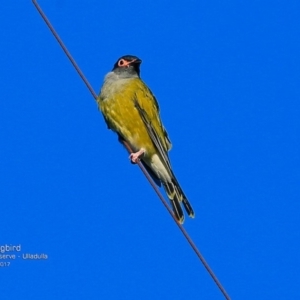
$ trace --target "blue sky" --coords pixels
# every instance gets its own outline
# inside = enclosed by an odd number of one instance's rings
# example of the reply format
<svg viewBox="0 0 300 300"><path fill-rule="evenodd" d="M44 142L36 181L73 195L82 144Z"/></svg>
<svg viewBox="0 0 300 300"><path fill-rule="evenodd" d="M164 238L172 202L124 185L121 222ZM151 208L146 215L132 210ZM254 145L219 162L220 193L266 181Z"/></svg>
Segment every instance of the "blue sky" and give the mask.
<svg viewBox="0 0 300 300"><path fill-rule="evenodd" d="M162 119L174 145L170 155L175 174L196 211L196 219L187 219L184 225L232 299L299 299L299 244L300 144L299 140L300 48L299 1L150 1L143 3L139 1L41 1L40 4L97 93L100 89L104 77L119 57L125 54L137 55L142 59L141 74L159 101ZM7 267L1 267L1 299L221 299L222 295L201 264L137 167L130 164L127 153L118 143L115 135L107 129L95 102L33 6L30 0L17 3L7 1L3 7L0 22L1 51L0 154L0 196L1 202L0 245L22 245L22 253L46 253L49 259L43 261L15 260Z"/></svg>

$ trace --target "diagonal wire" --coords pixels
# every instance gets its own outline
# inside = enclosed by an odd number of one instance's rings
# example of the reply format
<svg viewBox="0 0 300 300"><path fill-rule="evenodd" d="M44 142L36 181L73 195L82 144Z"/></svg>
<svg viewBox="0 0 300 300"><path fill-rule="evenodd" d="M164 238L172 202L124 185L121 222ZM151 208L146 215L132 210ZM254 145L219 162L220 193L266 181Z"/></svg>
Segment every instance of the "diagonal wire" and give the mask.
<svg viewBox="0 0 300 300"><path fill-rule="evenodd" d="M156 185L140 161L137 162L137 163L143 173L148 180L151 185L165 207L190 245L214 281L224 296L226 300L230 300L230 298L226 291L202 255L188 234L184 228L177 220L175 216L164 198ZM44 13L39 5L36 0L31 0L50 30L76 70L91 93L94 98L97 99L97 95L79 67L64 44L52 25ZM121 141L130 154L132 151L130 147L126 141Z"/></svg>

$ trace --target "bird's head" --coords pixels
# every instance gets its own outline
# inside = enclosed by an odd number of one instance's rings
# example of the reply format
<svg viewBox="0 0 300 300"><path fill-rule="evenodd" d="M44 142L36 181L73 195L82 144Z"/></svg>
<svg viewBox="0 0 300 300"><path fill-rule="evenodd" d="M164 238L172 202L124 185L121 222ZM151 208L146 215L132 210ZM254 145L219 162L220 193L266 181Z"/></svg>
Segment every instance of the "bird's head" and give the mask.
<svg viewBox="0 0 300 300"><path fill-rule="evenodd" d="M125 55L118 59L116 63L115 63L112 71L119 75L124 75L127 77L136 76L140 77L140 65L142 61L142 60L135 56L129 55Z"/></svg>

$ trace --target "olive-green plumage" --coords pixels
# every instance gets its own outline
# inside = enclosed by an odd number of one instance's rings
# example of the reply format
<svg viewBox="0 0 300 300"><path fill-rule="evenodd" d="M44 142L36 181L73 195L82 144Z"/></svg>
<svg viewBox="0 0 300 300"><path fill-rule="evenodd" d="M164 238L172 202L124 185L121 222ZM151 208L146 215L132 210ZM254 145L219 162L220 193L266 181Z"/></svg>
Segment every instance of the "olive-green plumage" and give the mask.
<svg viewBox="0 0 300 300"><path fill-rule="evenodd" d="M142 81L138 78L130 78L121 83L114 91L113 96L106 99L106 101L99 101L100 108L111 129L117 132L134 147L133 151L137 151L141 148L145 148L150 156L156 153L155 147L148 133L144 123L140 116L139 111L135 108L135 104L134 100L136 100L142 109L144 109L147 113L147 117L158 134L165 151L169 150L171 145L166 136L158 115L158 108L150 91Z"/></svg>
<svg viewBox="0 0 300 300"><path fill-rule="evenodd" d="M171 143L160 119L158 103L150 90L140 78L140 67L141 60L134 56L128 55L122 57L116 62L112 71L106 75L104 83L97 101L101 111L109 128L116 132L120 138L126 141L131 147L134 152L142 151L144 153L139 157L146 168L157 184L162 183L171 202L177 220L182 223L184 219L183 212L180 203L182 202L190 217L194 217L194 213L192 208L177 181L171 168L168 152L171 148Z"/></svg>

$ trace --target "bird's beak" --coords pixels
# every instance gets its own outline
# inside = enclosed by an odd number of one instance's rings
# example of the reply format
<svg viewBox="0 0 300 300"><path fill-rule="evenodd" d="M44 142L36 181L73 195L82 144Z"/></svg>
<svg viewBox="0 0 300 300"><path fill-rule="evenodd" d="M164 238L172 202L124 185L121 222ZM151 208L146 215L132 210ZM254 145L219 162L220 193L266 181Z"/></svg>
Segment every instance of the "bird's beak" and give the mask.
<svg viewBox="0 0 300 300"><path fill-rule="evenodd" d="M142 60L138 59L135 59L131 61L130 64L141 64Z"/></svg>

